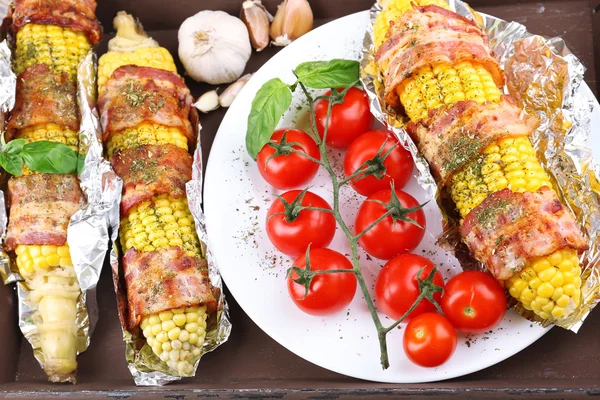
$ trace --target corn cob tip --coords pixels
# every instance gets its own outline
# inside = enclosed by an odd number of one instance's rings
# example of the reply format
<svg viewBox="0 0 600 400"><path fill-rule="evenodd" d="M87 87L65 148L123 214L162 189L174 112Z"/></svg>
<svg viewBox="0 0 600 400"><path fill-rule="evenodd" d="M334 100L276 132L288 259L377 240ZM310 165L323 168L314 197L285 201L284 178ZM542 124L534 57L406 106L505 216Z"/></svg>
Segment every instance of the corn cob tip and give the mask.
<svg viewBox="0 0 600 400"><path fill-rule="evenodd" d="M182 376L188 376L193 373L195 364L201 355L206 333L206 306L198 307L180 308L162 312L143 319L140 326L147 343L155 354L173 371Z"/></svg>
<svg viewBox="0 0 600 400"><path fill-rule="evenodd" d="M159 43L147 35L140 22L135 19L132 15L124 11L119 11L113 20L113 25L116 31L116 36L109 41L108 48L109 52L131 52L139 48L146 47L159 47Z"/></svg>
<svg viewBox="0 0 600 400"><path fill-rule="evenodd" d="M558 320L566 318L580 304L581 290L581 270L576 250L571 249L562 249L548 256L528 260L526 267L520 272L504 283L511 296L521 302L524 308L532 311L544 320Z"/></svg>

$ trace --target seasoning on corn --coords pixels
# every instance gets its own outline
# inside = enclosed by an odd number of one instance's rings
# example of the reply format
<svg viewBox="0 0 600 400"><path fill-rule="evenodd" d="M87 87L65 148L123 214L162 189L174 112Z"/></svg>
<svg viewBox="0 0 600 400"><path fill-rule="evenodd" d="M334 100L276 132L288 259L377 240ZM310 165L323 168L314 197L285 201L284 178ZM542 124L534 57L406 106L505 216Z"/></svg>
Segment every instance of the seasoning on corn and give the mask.
<svg viewBox="0 0 600 400"><path fill-rule="evenodd" d="M98 73L98 91L100 96L104 92L103 87L114 71L118 68L125 65L133 65L157 68L177 73L177 69L172 56L167 49L160 47L158 43L147 35L143 29L142 25L130 15L121 10L114 19L113 24L117 32L115 37L109 41L108 48L108 52L102 55L99 60Z"/></svg>
<svg viewBox="0 0 600 400"><path fill-rule="evenodd" d="M67 73L70 79L74 80L77 74L77 69L81 61L90 50L91 45L83 32L77 32L73 30L54 25L28 24L17 31L16 40L15 68L17 75L32 65L40 63L47 64L57 74Z"/></svg>
<svg viewBox="0 0 600 400"><path fill-rule="evenodd" d="M120 229L120 240L124 252L133 247L138 251L150 252L160 248L167 248L173 246L180 246L189 256L196 256L201 255L200 244L194 229L193 218L189 210L186 198L175 199L167 194L160 194L147 201L142 202L130 210L128 214L122 218Z"/></svg>
<svg viewBox="0 0 600 400"><path fill-rule="evenodd" d="M500 100L501 94L489 72L478 63L465 61L455 65L439 64L422 68L412 77L404 81L397 90L402 104L406 113L411 120L415 122L428 117L428 110L435 109L444 105L450 105L462 100L473 100L479 103L490 101L494 102Z"/></svg>
<svg viewBox="0 0 600 400"><path fill-rule="evenodd" d="M451 195L463 219L474 208L492 193L508 188L513 192L536 191L543 186L553 188L548 176L536 157L535 150L527 137L516 137L503 139L487 147L479 158L472 161L462 170L456 173L452 178L452 184L450 189Z"/></svg>
<svg viewBox="0 0 600 400"><path fill-rule="evenodd" d="M115 152L122 149L131 148L143 145L160 145L171 144L186 150L188 150L188 141L186 136L179 128L160 125L148 122L144 122L134 128L129 128L111 135L106 145L109 158Z"/></svg>
<svg viewBox="0 0 600 400"><path fill-rule="evenodd" d="M162 312L142 319L140 326L149 346L156 355L172 369L181 375L188 375L193 372L194 363L200 356L206 333L206 306L198 307L180 308Z"/></svg>

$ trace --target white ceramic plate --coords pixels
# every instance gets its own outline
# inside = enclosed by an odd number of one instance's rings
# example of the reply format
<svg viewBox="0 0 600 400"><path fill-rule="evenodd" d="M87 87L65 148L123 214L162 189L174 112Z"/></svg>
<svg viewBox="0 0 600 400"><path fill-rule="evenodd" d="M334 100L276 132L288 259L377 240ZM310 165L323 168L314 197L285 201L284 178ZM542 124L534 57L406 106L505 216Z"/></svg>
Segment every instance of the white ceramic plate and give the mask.
<svg viewBox="0 0 600 400"><path fill-rule="evenodd" d="M237 302L256 324L284 347L314 364L345 375L374 381L400 383L436 381L472 373L497 363L517 353L545 334L547 330L522 318L513 311L508 312L499 326L490 333L470 337L460 336L456 354L442 367L428 369L415 366L406 358L401 345L402 329L395 330L388 335L389 369L383 371L378 360L380 355L375 329L359 289L348 310L327 318L309 316L297 309L288 296L284 275L293 260L278 253L269 241L264 230L265 216L276 192L261 178L254 162L245 150L245 135L252 99L264 82L276 76L289 83L295 81L291 70L303 61L339 58L359 59L361 46L368 21L368 12L362 12L339 19L314 30L278 53L256 73L227 112L214 141L206 172L205 195L205 211L210 242L224 280ZM415 252L434 259L446 280L460 269L453 257L435 246L435 238L441 231L440 213L431 201L425 209L428 224L426 237ZM308 118L306 109L297 112L301 97L297 92L291 107L280 126L303 126ZM363 198L348 187L341 194L346 200L342 211L347 223L352 224L355 212ZM312 184L312 190L331 203L330 181L322 168ZM361 253L362 269L371 287L383 262L368 259ZM343 234L339 228L331 247L345 254L351 253ZM405 189L421 202L429 198L413 179ZM339 169L343 159L340 151L331 151L331 155ZM600 128L600 106L595 107L593 127ZM592 137L596 160L600 155L600 138ZM584 84L582 90L593 99L591 90ZM385 325L392 322L381 314Z"/></svg>

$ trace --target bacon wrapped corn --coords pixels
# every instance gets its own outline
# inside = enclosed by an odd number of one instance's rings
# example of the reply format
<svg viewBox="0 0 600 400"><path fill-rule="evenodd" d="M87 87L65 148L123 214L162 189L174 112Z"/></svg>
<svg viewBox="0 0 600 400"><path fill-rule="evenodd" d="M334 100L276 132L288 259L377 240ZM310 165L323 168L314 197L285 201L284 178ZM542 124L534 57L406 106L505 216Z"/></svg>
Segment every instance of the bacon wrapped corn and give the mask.
<svg viewBox="0 0 600 400"><path fill-rule="evenodd" d="M201 355L206 333L207 316L216 310L216 302L207 274L207 268L202 247L195 230L193 218L187 204L185 185L192 177L192 158L188 151L196 143L190 120L192 98L182 78L178 76L171 55L145 34L142 28L130 15L120 12L114 20L117 34L109 46L109 52L100 58L99 107L102 117L105 143L113 167L124 183L121 204L120 244L124 255L122 263L125 276L127 297L127 328L131 331L139 330L143 339L162 365L159 370L175 376L189 376L193 374L195 364Z"/></svg>
<svg viewBox="0 0 600 400"><path fill-rule="evenodd" d="M579 305L581 284L578 252L587 247L570 213L557 199L548 176L539 162L528 136L537 126L535 119L523 115L510 98L501 95L502 73L490 52L485 34L472 22L447 10L447 6L422 6L429 2L422 1L412 9L407 10L402 0L391 1L397 17L390 23L383 39L380 25L390 17L384 15L375 26L376 61L384 79L386 102L405 114L410 121L408 129L427 160L437 181L446 186L463 220L461 228L463 238L477 259L484 262L492 274L505 284L511 296L540 317L558 323ZM510 214L521 209L522 214ZM562 221L560 228L555 221ZM529 220L534 214L538 218Z"/></svg>
<svg viewBox="0 0 600 400"><path fill-rule="evenodd" d="M67 238L67 229L71 216L82 207L84 199L77 177L73 175L38 174L24 166L21 177L12 177L8 182L9 220L4 248L15 253L18 270L25 280L21 285L26 289L28 306L33 310L32 319L38 331L31 339L36 354L50 380L54 382L74 382L77 368L76 355L85 348L77 322L78 318L86 319L85 310L79 310L82 295L71 259ZM100 41L102 30L95 16L96 1L90 0L40 1L36 0L16 0L11 10L12 23L10 27L15 37L15 60L13 66L17 74L16 100L6 127L6 141L21 138L28 142L47 141L63 143L75 151L79 151L79 114L76 95L76 79L78 66L91 47Z"/></svg>

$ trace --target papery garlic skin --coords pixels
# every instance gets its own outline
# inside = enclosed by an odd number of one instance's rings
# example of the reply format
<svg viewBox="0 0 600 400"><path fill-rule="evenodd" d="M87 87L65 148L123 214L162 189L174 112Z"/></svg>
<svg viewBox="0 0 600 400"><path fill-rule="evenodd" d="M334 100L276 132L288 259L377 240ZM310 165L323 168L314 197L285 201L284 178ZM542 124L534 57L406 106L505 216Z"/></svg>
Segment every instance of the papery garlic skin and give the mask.
<svg viewBox="0 0 600 400"><path fill-rule="evenodd" d="M270 36L273 40L272 44L278 46L286 46L312 29L313 25L313 16L311 8L307 0L285 0L280 5L271 24L270 32Z"/></svg>
<svg viewBox="0 0 600 400"><path fill-rule="evenodd" d="M242 75L252 50L247 28L241 20L222 11L210 11L206 10L198 13L184 21L179 29L178 36L179 46L178 51L180 59L188 75L194 80L211 84L220 84L233 82Z"/></svg>
<svg viewBox="0 0 600 400"><path fill-rule="evenodd" d="M240 17L242 21L246 24L250 37L251 44L257 51L261 51L269 45L270 41L269 33L270 31L270 20L269 15L265 8L262 4L260 0L247 0L243 2Z"/></svg>

